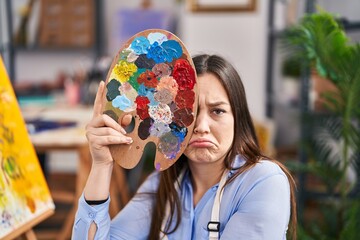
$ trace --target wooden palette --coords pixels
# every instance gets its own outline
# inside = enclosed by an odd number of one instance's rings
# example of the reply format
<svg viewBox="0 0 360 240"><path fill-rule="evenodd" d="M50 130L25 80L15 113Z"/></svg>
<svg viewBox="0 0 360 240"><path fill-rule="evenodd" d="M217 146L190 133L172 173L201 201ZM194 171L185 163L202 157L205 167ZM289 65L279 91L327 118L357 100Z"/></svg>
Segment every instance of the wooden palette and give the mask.
<svg viewBox="0 0 360 240"><path fill-rule="evenodd" d="M147 144L155 144L156 150L154 165L155 169L161 171L166 169L176 162L186 147L193 131L197 107L196 71L190 55L179 38L170 32L158 29L149 29L141 32L130 38L120 50L114 59L106 79L106 93L104 97L104 108L103 112L111 117L119 123L124 115L129 114L134 118L131 125L131 130L127 130L128 136L132 137L134 143L130 144L112 145L110 149L114 160L121 166L128 169L135 167L141 159Z"/></svg>

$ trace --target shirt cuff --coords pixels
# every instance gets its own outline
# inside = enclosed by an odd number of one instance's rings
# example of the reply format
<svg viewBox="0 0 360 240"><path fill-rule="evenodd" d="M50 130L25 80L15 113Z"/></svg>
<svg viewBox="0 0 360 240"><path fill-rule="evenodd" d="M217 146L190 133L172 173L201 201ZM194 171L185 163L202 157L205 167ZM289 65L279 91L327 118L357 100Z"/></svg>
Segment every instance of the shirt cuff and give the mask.
<svg viewBox="0 0 360 240"><path fill-rule="evenodd" d="M79 199L78 205L79 203L78 210L77 219L81 219L87 221L85 222L90 222L95 221L93 222L98 223L107 218L108 218L109 212L110 196L107 200L107 201L101 204L97 205L90 205L86 203L85 198L83 193Z"/></svg>

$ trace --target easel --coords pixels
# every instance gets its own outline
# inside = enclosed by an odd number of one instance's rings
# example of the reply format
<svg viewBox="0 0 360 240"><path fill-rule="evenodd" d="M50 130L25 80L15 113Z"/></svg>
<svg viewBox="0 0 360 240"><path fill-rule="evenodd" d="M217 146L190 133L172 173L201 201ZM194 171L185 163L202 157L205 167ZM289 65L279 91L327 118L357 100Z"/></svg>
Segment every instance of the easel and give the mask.
<svg viewBox="0 0 360 240"><path fill-rule="evenodd" d="M29 204L21 204L25 201L16 200L20 197L24 198L28 196L20 194L20 191L15 191L16 195L12 192L13 187L10 183L4 184L6 193L2 204L6 204L12 202L16 205L9 210L11 215L22 214L26 210L18 211L11 211L16 208L29 209L32 214L26 214L21 222L14 224L10 222L10 227L1 227L0 236L2 240L9 240L16 239L20 237L30 240L37 240L32 228L36 225L54 213L54 206L44 178L32 145L28 136L24 121L21 115L20 109L18 104L4 65L0 56L0 81L1 93L0 98L0 113L2 117L1 122L1 129L9 129L5 126L16 126L9 131L11 136L16 136L9 141L2 136L5 135L1 131L0 140L7 148L16 150L21 149L26 153L16 155L16 163L14 168L20 171L21 167L28 169L18 176L22 176L16 179L18 186L21 186L22 193L28 194L30 198L32 202L39 201L45 204L40 208L35 207L29 208ZM3 165L3 161L13 155L1 149L1 159ZM42 197L39 198L40 195L35 193L40 189L44 190ZM9 176L9 173L2 171L1 177ZM34 186L38 187L36 191L32 191ZM7 158L4 157L3 153L7 154ZM17 140L22 138L22 142Z"/></svg>
<svg viewBox="0 0 360 240"><path fill-rule="evenodd" d="M35 240L37 239L35 234L33 230L31 229L27 231L22 235L23 237L24 235L25 239L30 240Z"/></svg>
<svg viewBox="0 0 360 240"><path fill-rule="evenodd" d="M4 237L3 240L25 239L26 240L37 240L36 236L32 228L39 223L50 216L54 213L54 210L50 209L51 210L48 210L36 218L31 220L31 221L26 223L13 231Z"/></svg>
<svg viewBox="0 0 360 240"><path fill-rule="evenodd" d="M18 240L37 240L36 236L33 230L31 229L28 230L21 234L17 237L15 239ZM14 238L9 237L11 238L6 237L5 239L14 239Z"/></svg>
<svg viewBox="0 0 360 240"><path fill-rule="evenodd" d="M32 240L37 240L36 236L33 230L31 229L27 231L18 237L21 239Z"/></svg>

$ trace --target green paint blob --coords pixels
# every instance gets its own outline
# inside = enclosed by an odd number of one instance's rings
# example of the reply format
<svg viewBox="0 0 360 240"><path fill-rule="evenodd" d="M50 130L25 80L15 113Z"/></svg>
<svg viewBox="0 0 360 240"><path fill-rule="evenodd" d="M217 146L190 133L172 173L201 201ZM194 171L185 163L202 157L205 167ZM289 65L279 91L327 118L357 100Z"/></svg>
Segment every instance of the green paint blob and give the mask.
<svg viewBox="0 0 360 240"><path fill-rule="evenodd" d="M128 81L131 86L137 91L138 91L139 87L139 83L137 82L137 78L138 78L140 74L144 73L147 69L143 68L138 69L133 75L132 75Z"/></svg>

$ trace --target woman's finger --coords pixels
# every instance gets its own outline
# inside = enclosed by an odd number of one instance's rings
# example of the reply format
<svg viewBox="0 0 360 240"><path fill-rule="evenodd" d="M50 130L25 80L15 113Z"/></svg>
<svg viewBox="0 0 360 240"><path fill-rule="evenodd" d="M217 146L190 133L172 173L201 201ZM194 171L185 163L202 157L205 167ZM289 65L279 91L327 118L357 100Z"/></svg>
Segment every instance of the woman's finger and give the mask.
<svg viewBox="0 0 360 240"><path fill-rule="evenodd" d="M114 129L110 127L102 127L98 128L92 128L88 130L88 132L94 135L99 136L121 136L119 137L125 136L125 135Z"/></svg>
<svg viewBox="0 0 360 240"><path fill-rule="evenodd" d="M103 81L101 81L99 85L98 89L94 103L93 112L93 117L95 117L101 114L102 114L102 105L104 90L105 86L105 82Z"/></svg>
<svg viewBox="0 0 360 240"><path fill-rule="evenodd" d="M105 114L101 114L103 115L99 115L93 118L91 121L87 126L87 128L91 128L91 127L95 128L104 127L104 126L112 128L119 132L123 134L126 134L126 132L123 127L122 127L113 119L109 116Z"/></svg>
<svg viewBox="0 0 360 240"><path fill-rule="evenodd" d="M127 114L123 116L121 120L121 126L125 127L129 125L131 123L132 119L132 115L128 114Z"/></svg>
<svg viewBox="0 0 360 240"><path fill-rule="evenodd" d="M94 132L89 132L88 134L87 132L87 137L90 143L96 148L98 148L114 144L128 144L132 143L133 140L130 138L126 136L122 135L99 135L92 133Z"/></svg>

